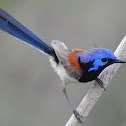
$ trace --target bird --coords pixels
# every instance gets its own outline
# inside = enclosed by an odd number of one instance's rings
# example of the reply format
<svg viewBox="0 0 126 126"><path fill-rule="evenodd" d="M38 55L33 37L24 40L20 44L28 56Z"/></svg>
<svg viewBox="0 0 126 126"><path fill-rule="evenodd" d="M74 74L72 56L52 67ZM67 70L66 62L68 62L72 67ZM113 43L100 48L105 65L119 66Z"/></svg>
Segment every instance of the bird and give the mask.
<svg viewBox="0 0 126 126"><path fill-rule="evenodd" d="M108 66L115 63L126 63L126 61L123 60L116 57L109 49L103 48L93 48L88 50L76 49L68 49L66 45L58 40L52 40L51 45L46 42L39 37L34 33L27 28L4 10L0 8L0 30L1 30L19 39L36 48L40 51L48 55L49 56L50 62L53 68L59 76L61 78L62 84L61 83L62 90L77 120L81 123L83 123L84 122L80 119L85 117L81 115L80 115L78 111L74 108L69 99L68 94L67 96L66 86L71 83L78 83L76 84L82 83L86 83L94 80L98 81L98 82L101 87L101 88L105 89L104 83L99 78L99 74Z"/></svg>

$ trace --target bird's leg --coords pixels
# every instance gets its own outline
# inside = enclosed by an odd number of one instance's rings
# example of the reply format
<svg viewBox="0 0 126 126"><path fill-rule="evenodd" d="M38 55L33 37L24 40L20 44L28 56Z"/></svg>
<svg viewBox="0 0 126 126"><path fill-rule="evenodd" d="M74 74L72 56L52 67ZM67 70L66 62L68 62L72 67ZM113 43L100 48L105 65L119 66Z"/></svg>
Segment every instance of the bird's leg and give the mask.
<svg viewBox="0 0 126 126"><path fill-rule="evenodd" d="M105 90L105 85L102 80L97 77L96 80L101 87L102 88Z"/></svg>
<svg viewBox="0 0 126 126"><path fill-rule="evenodd" d="M80 115L78 111L76 111L76 110L71 103L68 96L66 91L66 87L62 90L67 99L68 102L76 118L80 123L84 124L82 120L79 118L84 118L84 116Z"/></svg>

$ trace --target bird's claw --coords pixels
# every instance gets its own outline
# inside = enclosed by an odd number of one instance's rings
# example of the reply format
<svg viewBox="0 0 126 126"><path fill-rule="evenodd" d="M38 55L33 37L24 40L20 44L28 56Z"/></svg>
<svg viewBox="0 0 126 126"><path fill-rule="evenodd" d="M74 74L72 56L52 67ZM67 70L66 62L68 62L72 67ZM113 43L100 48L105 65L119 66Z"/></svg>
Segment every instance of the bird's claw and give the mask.
<svg viewBox="0 0 126 126"><path fill-rule="evenodd" d="M73 111L73 112L75 116L79 123L85 124L84 123L80 118L86 118L84 116L80 115L78 111L74 110Z"/></svg>
<svg viewBox="0 0 126 126"><path fill-rule="evenodd" d="M101 79L97 78L96 80L101 87L102 89L103 87L104 91L106 90L105 87L105 85Z"/></svg>

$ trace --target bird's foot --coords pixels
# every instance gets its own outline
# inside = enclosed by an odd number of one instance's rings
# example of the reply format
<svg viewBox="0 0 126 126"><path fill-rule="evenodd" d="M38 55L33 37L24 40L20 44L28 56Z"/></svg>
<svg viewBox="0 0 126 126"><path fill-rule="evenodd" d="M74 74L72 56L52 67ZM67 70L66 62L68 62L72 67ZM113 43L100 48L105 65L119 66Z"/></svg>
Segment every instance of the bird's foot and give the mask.
<svg viewBox="0 0 126 126"><path fill-rule="evenodd" d="M101 87L102 88L103 88L105 92L106 88L105 90L105 84L104 83L101 79L97 78L96 80Z"/></svg>
<svg viewBox="0 0 126 126"><path fill-rule="evenodd" d="M84 124L82 120L79 118L86 118L84 116L80 115L78 111L74 110L73 111L73 112L75 116L79 123L80 123Z"/></svg>

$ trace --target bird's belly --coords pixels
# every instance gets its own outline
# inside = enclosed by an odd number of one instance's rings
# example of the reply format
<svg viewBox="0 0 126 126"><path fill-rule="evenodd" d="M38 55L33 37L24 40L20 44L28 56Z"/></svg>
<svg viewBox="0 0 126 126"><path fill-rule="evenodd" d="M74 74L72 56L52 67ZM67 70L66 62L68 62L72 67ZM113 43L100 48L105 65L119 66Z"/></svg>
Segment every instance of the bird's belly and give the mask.
<svg viewBox="0 0 126 126"><path fill-rule="evenodd" d="M63 82L67 84L72 83L78 83L78 80L74 78L69 76L64 68L61 64L57 64L52 57L50 57L50 61L52 66L57 73L60 77Z"/></svg>
<svg viewBox="0 0 126 126"><path fill-rule="evenodd" d="M60 76L61 80L65 82L66 83L77 83L78 81L78 80L74 78L69 76L65 70L62 65L59 64L56 71L58 72L56 73Z"/></svg>

